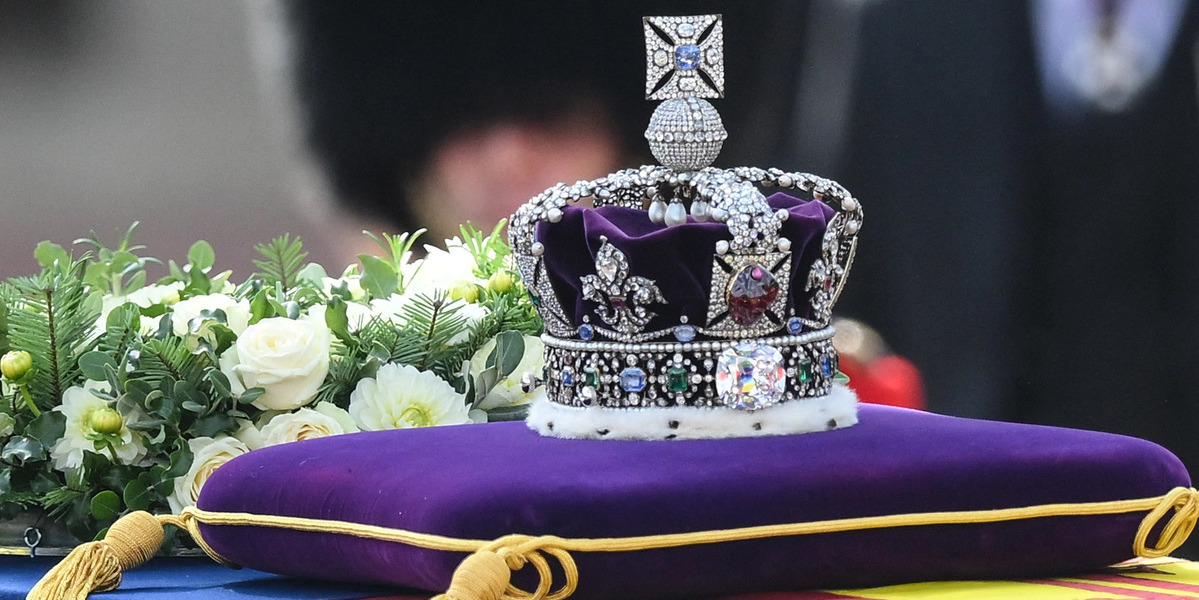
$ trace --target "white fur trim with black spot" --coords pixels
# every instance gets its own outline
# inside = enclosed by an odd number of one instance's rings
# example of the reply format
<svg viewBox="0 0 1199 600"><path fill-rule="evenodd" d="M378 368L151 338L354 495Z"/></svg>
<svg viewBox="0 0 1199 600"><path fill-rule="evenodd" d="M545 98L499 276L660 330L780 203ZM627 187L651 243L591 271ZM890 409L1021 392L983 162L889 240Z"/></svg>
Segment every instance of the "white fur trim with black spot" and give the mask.
<svg viewBox="0 0 1199 600"><path fill-rule="evenodd" d="M589 407L581 408L566 406L541 399L533 403L526 421L530 428L546 436L580 439L641 439L645 440L722 438L764 436L814 432L847 427L857 423L857 397L853 391L842 385L834 385L827 396L788 401L762 410L746 411L723 407L707 408L678 407L616 408Z"/></svg>

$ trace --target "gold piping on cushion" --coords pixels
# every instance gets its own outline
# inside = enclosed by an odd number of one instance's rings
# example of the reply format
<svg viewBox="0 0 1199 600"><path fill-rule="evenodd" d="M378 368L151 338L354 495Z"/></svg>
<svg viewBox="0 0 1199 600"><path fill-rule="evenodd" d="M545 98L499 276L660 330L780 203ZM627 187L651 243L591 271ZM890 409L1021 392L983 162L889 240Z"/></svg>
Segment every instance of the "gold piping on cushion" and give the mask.
<svg viewBox="0 0 1199 600"><path fill-rule="evenodd" d="M899 514L694 532L618 538L562 538L554 536L509 535L495 540L463 539L341 521L240 513L212 512L189 506L181 515L152 518L148 523L141 516L136 527L160 527L171 523L187 530L202 548L218 562L231 565L204 542L198 526L256 526L345 535L404 544L427 549L471 553L459 566L448 591L434 600L562 600L570 596L578 585L578 573L570 552L625 552L778 537L900 527L990 523L1049 517L1109 515L1149 511L1134 536L1132 552L1139 557L1158 557L1167 555L1181 545L1192 532L1199 517L1199 493L1194 488L1179 487L1160 497L1087 503L1061 503L1002 509ZM49 600L53 598L84 599L89 591L113 588L119 583L121 570L135 566L124 561L98 560L93 550L71 559L78 551L93 544L110 545L107 539L81 546L45 576L30 593L26 600ZM510 573L532 563L541 577L534 591L525 591L509 584ZM558 590L551 592L552 578L546 554L560 561L565 573L565 582ZM1152 531L1167 513L1172 513L1154 545L1147 545ZM131 513L113 525L109 533L127 528L119 525L139 513ZM102 567L77 565L78 561L105 563ZM138 551L148 558L155 550Z"/></svg>

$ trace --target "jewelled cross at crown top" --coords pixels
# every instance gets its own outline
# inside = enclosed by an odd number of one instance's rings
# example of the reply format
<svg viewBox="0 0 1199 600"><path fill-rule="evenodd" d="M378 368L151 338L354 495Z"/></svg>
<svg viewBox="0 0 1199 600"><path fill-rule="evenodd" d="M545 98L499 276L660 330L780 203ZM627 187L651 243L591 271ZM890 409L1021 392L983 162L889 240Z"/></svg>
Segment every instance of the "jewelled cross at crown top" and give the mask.
<svg viewBox="0 0 1199 600"><path fill-rule="evenodd" d="M724 94L723 33L721 14L679 17L644 17L643 22L646 44L646 99L663 100L690 96L698 98L722 98Z"/></svg>

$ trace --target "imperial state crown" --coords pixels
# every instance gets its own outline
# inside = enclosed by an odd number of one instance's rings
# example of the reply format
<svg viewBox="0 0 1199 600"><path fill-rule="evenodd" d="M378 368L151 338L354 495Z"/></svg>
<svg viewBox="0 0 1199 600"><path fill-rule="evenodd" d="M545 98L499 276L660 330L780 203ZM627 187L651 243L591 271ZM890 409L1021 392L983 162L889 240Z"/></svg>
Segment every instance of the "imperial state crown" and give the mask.
<svg viewBox="0 0 1199 600"><path fill-rule="evenodd" d="M545 435L576 438L675 439L789 434L840 428L856 423L856 396L838 380L838 358L832 344L831 311L846 280L863 217L860 204L838 183L810 174L752 167L711 168L727 135L717 110L705 98L721 98L724 92L723 31L720 15L644 18L647 99L663 100L652 115L645 136L659 164L623 170L596 180L554 185L518 209L511 219L509 233L516 264L545 323L545 398L531 406L528 425ZM783 189L768 197L759 188Z"/></svg>

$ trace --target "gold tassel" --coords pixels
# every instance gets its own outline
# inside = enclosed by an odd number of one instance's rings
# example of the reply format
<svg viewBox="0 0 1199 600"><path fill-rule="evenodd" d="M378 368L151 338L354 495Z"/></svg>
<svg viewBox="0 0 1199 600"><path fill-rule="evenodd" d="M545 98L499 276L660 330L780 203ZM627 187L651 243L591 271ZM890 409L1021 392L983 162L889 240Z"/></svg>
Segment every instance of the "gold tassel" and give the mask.
<svg viewBox="0 0 1199 600"><path fill-rule="evenodd" d="M497 539L464 559L455 571L447 591L430 600L565 600L576 590L578 581L577 567L571 555L562 547L565 540L552 536L535 537L520 535L511 535ZM530 563L538 573L539 579L537 588L532 591L522 590L510 584L511 573L520 569ZM550 593L553 575L545 554L557 559L565 574L565 582L559 590Z"/></svg>
<svg viewBox="0 0 1199 600"><path fill-rule="evenodd" d="M164 530L158 519L147 512L139 511L128 514L114 523L103 540L86 543L74 549L42 578L27 595L27 600L85 600L90 593L107 591L117 588L120 584L123 571L137 567L149 560L160 548L164 539Z"/></svg>
<svg viewBox="0 0 1199 600"><path fill-rule="evenodd" d="M431 600L500 600L509 586L511 571L505 559L492 551L480 551L466 557L455 571L450 585L445 593L436 596Z"/></svg>

